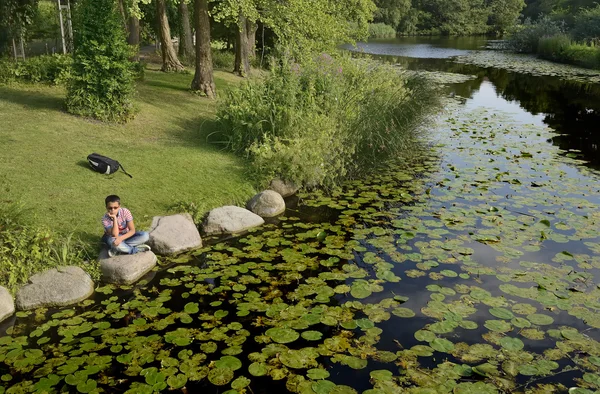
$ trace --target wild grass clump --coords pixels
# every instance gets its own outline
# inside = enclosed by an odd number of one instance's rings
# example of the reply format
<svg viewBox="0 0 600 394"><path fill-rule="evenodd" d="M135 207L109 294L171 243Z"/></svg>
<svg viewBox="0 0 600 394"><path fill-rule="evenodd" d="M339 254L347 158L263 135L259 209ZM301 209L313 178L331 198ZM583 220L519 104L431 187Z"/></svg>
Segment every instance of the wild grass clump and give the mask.
<svg viewBox="0 0 600 394"><path fill-rule="evenodd" d="M75 239L72 235L60 236L47 229L27 225L23 218L24 211L22 205L11 203L3 203L0 207L0 285L6 287L13 295L20 286L26 284L29 277L36 273L44 271L62 265L74 265L82 267L95 279L99 279L99 271L97 263L91 262L83 243Z"/></svg>
<svg viewBox="0 0 600 394"><path fill-rule="evenodd" d="M65 84L69 77L72 69L72 57L69 55L63 55L55 54L53 55L45 55L29 58L24 61L20 61L16 62L7 60L0 61L0 83L18 82L41 83L45 83L54 85Z"/></svg>
<svg viewBox="0 0 600 394"><path fill-rule="evenodd" d="M435 112L438 101L436 91L421 79L401 75L396 68L367 60L356 60L344 55L337 58L324 54L311 61L300 65L286 58L272 63L270 72L264 79L248 81L240 87L229 91L217 111L217 131L211 135L211 140L225 144L230 150L251 157L255 174L265 180L278 176L302 185L332 187L344 179L356 177L367 172L385 160L410 151L414 147L418 127L428 114Z"/></svg>
<svg viewBox="0 0 600 394"><path fill-rule="evenodd" d="M568 35L564 34L557 34L559 35L540 37L537 48L537 52L540 57L550 60L558 61L564 58L564 53L572 44L572 40Z"/></svg>
<svg viewBox="0 0 600 394"><path fill-rule="evenodd" d="M391 26L387 25L383 23L369 23L368 30L369 38L391 38L396 37L396 30Z"/></svg>

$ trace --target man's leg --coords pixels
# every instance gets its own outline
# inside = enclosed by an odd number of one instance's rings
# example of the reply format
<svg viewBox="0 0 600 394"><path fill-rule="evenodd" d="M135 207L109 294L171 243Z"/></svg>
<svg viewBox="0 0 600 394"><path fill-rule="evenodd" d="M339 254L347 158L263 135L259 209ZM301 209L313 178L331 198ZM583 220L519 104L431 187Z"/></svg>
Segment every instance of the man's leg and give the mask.
<svg viewBox="0 0 600 394"><path fill-rule="evenodd" d="M133 254L137 253L141 250L138 250L137 246L144 244L149 241L149 236L148 232L142 231L136 231L134 235L123 242L122 241L122 245L124 242L132 250L128 253Z"/></svg>
<svg viewBox="0 0 600 394"><path fill-rule="evenodd" d="M113 243L114 242L116 238L104 235L103 240L114 254L120 253L125 254L130 254L135 253L132 247L125 242L121 242L118 246L115 247Z"/></svg>

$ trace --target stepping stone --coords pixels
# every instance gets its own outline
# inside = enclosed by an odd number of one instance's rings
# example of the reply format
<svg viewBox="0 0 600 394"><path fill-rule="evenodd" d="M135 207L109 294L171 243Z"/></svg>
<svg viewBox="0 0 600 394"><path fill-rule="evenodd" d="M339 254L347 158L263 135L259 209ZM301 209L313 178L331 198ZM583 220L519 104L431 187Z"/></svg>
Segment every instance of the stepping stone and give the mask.
<svg viewBox="0 0 600 394"><path fill-rule="evenodd" d="M288 197L297 193L299 189L293 182L288 182L278 178L272 180L269 186L269 189L274 191L278 193L283 197Z"/></svg>
<svg viewBox="0 0 600 394"><path fill-rule="evenodd" d="M99 260L102 273L102 282L121 285L128 285L136 282L155 267L157 263L157 257L152 251L140 252L132 255L126 254L118 255L113 257L109 257L106 249L104 249Z"/></svg>
<svg viewBox="0 0 600 394"><path fill-rule="evenodd" d="M225 206L223 207L216 208L210 211L207 218L204 223L203 228L204 232L209 235L216 234L221 234L225 233L229 234L242 232L254 227L264 224L264 220L259 216L243 208L236 206Z"/></svg>
<svg viewBox="0 0 600 394"><path fill-rule="evenodd" d="M18 310L28 310L43 307L60 307L75 304L86 299L94 293L94 283L90 277L84 270L79 267L73 266L63 266L33 275L29 279L29 283L17 291L16 304Z"/></svg>
<svg viewBox="0 0 600 394"><path fill-rule="evenodd" d="M280 194L272 190L266 190L256 195L248 202L247 207L249 210L262 217L274 217L284 212L286 208L284 199Z"/></svg>
<svg viewBox="0 0 600 394"><path fill-rule="evenodd" d="M15 307L13 298L9 291L5 287L0 286L0 322L13 315L15 311Z"/></svg>
<svg viewBox="0 0 600 394"><path fill-rule="evenodd" d="M185 213L168 216L158 216L154 217L149 234L150 238L148 243L156 254L169 255L179 253L188 250L202 247L202 241L197 228L190 214Z"/></svg>

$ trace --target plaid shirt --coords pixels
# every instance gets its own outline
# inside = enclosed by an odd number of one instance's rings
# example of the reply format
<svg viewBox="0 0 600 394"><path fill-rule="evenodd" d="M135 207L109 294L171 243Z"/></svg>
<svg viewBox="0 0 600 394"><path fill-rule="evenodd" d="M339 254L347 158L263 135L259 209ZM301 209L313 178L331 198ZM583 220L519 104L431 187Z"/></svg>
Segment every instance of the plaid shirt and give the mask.
<svg viewBox="0 0 600 394"><path fill-rule="evenodd" d="M128 232L127 223L133 220L133 217L131 213L128 209L122 207L118 209L117 218L117 222L119 231L119 235L122 235ZM110 232L113 226L113 221L109 216L107 212L102 219L102 223L105 229L105 233L110 235Z"/></svg>

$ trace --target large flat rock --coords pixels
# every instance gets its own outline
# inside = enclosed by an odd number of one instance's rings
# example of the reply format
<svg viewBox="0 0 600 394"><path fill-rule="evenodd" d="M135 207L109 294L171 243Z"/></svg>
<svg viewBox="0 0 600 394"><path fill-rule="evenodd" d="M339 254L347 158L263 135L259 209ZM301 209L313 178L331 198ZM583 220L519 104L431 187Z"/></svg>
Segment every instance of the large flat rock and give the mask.
<svg viewBox="0 0 600 394"><path fill-rule="evenodd" d="M15 311L15 306L13 298L9 291L5 287L0 286L0 322L13 315Z"/></svg>
<svg viewBox="0 0 600 394"><path fill-rule="evenodd" d="M226 206L217 208L210 211L204 223L203 228L204 232L209 235L216 234L229 234L242 232L254 227L264 224L264 220L259 216L248 210L237 206Z"/></svg>
<svg viewBox="0 0 600 394"><path fill-rule="evenodd" d="M106 252L102 253L99 261L102 273L102 280L107 283L123 285L128 285L136 282L155 267L157 263L157 257L152 251L147 251L129 255L127 253L110 258Z"/></svg>
<svg viewBox="0 0 600 394"><path fill-rule="evenodd" d="M202 240L190 214L185 213L168 216L154 216L151 228L149 232L149 244L154 252L163 255L170 255L197 248L202 247Z"/></svg>
<svg viewBox="0 0 600 394"><path fill-rule="evenodd" d="M285 202L282 196L274 190L266 190L254 196L247 204L247 208L254 213L264 218L267 217L274 217L284 212L286 208Z"/></svg>
<svg viewBox="0 0 600 394"><path fill-rule="evenodd" d="M28 310L43 307L58 307L70 305L77 303L89 297L94 291L94 284L91 278L84 270L79 267L73 266L63 266L36 274L29 278L29 283L17 291L16 299L16 305L19 310Z"/></svg>

